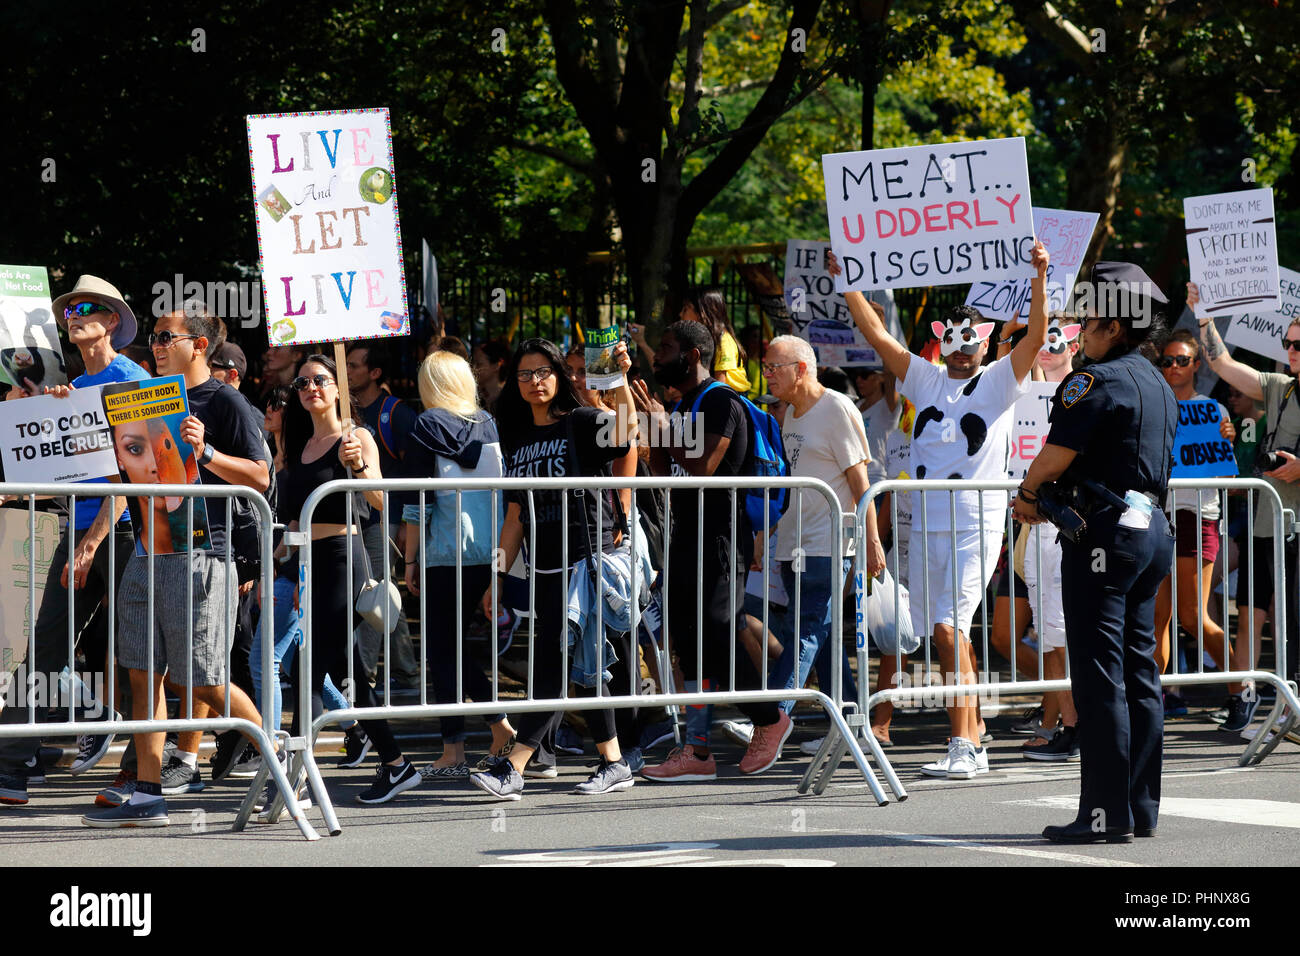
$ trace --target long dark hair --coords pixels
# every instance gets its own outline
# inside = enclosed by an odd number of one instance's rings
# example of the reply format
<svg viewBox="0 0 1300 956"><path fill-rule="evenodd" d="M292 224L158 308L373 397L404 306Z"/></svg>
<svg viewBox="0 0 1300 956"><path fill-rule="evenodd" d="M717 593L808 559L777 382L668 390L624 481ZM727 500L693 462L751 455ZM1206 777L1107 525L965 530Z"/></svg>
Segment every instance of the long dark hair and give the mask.
<svg viewBox="0 0 1300 956"><path fill-rule="evenodd" d="M291 464L300 463L305 446L313 433L313 426L310 413L301 405L301 393L297 393L285 404L283 420L283 437L287 462ZM312 354L300 361L295 371L300 374L303 367L310 362L325 367L338 386L340 394L349 387L345 376L340 381L334 359L321 354ZM354 419L358 421L359 409L353 397L352 404ZM336 411L340 405L336 400Z"/></svg>
<svg viewBox="0 0 1300 956"><path fill-rule="evenodd" d="M715 357L721 353L723 334L730 334L736 345L739 357L740 368L743 368L747 359L747 354L733 328L730 320L724 295L718 286L708 286L691 290L686 297L686 302L692 306L713 338L715 347Z"/></svg>
<svg viewBox="0 0 1300 956"><path fill-rule="evenodd" d="M521 444L533 422L532 408L522 396L516 374L523 357L530 354L539 354L547 359L557 383L556 394L549 407L550 417L555 421L583 404L567 374L564 357L558 347L547 339L533 338L522 342L511 357L505 369L505 381L493 409L503 448L512 450Z"/></svg>

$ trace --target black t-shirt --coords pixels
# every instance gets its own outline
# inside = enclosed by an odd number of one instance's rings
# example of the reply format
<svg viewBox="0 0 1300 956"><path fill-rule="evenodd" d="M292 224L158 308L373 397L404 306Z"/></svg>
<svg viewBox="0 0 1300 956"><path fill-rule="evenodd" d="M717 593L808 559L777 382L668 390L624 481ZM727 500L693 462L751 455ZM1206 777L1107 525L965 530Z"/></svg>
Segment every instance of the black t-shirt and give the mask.
<svg viewBox="0 0 1300 956"><path fill-rule="evenodd" d="M748 417L738 394L728 386L716 384L705 393L692 421L690 411L701 391L711 383L706 382L684 395L676 410L683 418L681 430L674 429L672 441L677 446L702 455L705 435L715 435L731 440L713 476L731 477L745 474L749 450L749 432ZM697 550L697 527L700 523L698 489L672 490L671 500L672 526L672 549ZM731 529L731 494L724 490L705 490L703 523L705 536L729 536ZM738 538L748 531L743 494L736 492L736 513L743 526L737 529ZM671 461L671 474L676 477L690 477L676 461Z"/></svg>
<svg viewBox="0 0 1300 956"><path fill-rule="evenodd" d="M187 390L190 412L204 424L205 441L217 451L234 457L271 463L262 431L262 417L242 394L230 386L213 378ZM226 537L225 521L226 509L224 502L213 499L208 501L207 512L212 546L215 554L224 554ZM200 481L205 485L226 485L231 484L199 464Z"/></svg>
<svg viewBox="0 0 1300 956"><path fill-rule="evenodd" d="M564 477L574 475L574 456L568 452L568 435L571 429L575 441L578 476L598 477L611 475L610 463L628 452L627 446L617 447L609 438L613 433L612 414L585 407L570 412L571 425L563 419L551 425L528 428L517 446L505 449L506 477ZM594 552L594 541L597 530L597 497L601 507L602 551L613 550L616 525L619 521L614 490L586 491L576 489L569 492L568 511L568 557L570 566ZM532 515L536 518L536 555L530 554L529 563L534 570L542 572L563 570L564 538L561 532L562 510L561 494L548 491L533 491ZM530 541L530 512L528 491L512 491L506 493L506 501L518 504L524 529L523 545L527 554Z"/></svg>

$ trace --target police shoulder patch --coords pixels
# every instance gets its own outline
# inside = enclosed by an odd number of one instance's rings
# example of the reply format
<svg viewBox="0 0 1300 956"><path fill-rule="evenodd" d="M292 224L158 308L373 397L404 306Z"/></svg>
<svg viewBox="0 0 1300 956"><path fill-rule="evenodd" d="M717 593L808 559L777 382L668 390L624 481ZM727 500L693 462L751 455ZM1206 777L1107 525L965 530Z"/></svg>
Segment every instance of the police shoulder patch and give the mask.
<svg viewBox="0 0 1300 956"><path fill-rule="evenodd" d="M1090 389L1095 379L1093 375L1087 372L1077 372L1065 381L1061 394L1061 404L1068 409L1078 402Z"/></svg>

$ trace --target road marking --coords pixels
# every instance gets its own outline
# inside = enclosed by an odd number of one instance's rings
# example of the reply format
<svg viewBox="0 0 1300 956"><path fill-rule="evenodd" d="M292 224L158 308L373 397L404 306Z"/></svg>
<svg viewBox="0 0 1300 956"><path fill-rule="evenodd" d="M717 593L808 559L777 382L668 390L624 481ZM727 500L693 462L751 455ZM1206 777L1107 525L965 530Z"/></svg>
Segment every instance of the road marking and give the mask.
<svg viewBox="0 0 1300 956"><path fill-rule="evenodd" d="M1182 817L1217 822L1300 829L1300 803L1242 798L1231 799L1163 797L1160 803L1160 816ZM1006 805L1045 807L1076 810L1078 806L1078 796L1053 796L1024 800L1003 801Z"/></svg>
<svg viewBox="0 0 1300 956"><path fill-rule="evenodd" d="M793 858L743 858L719 860L698 852L718 848L718 843L665 843L640 846L591 847L569 850L547 850L505 855L484 867L585 866L618 867L665 866L771 866L794 867L829 867L837 865L832 861L819 859Z"/></svg>
<svg viewBox="0 0 1300 956"><path fill-rule="evenodd" d="M963 840L920 834L904 834L872 830L869 834L905 843L912 843L979 852L1044 859L1052 862L1105 867L1142 867L1141 863L1055 851L1008 846L969 840Z"/></svg>

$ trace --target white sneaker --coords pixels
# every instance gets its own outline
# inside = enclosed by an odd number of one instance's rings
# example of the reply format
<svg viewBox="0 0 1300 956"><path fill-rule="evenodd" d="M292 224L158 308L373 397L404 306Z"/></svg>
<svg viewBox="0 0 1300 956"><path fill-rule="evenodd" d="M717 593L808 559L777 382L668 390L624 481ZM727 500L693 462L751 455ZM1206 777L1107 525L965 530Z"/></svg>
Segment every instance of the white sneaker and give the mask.
<svg viewBox="0 0 1300 956"><path fill-rule="evenodd" d="M1268 729L1268 735L1265 739L1265 743L1271 742L1276 732L1285 727L1289 719L1288 713L1284 710L1274 723L1272 727ZM1259 733L1265 729L1261 726L1248 726L1240 732L1240 737L1245 740L1249 741L1254 739Z"/></svg>
<svg viewBox="0 0 1300 956"><path fill-rule="evenodd" d="M951 738L949 742L948 754L943 758L937 761L924 765L920 768L920 772L925 775L935 777L947 777L949 765L952 755L955 738Z"/></svg>
<svg viewBox="0 0 1300 956"><path fill-rule="evenodd" d="M814 740L806 741L800 744L800 752L805 755L814 756L818 753L826 737L822 737Z"/></svg>
<svg viewBox="0 0 1300 956"><path fill-rule="evenodd" d="M982 746L973 751L978 774L985 774L989 772L988 749Z"/></svg>
<svg viewBox="0 0 1300 956"><path fill-rule="evenodd" d="M964 738L953 738L950 742L949 748L948 767L946 775L949 780L966 780L973 779L981 772L978 763L975 746L969 741ZM984 761L987 765L987 754Z"/></svg>
<svg viewBox="0 0 1300 956"><path fill-rule="evenodd" d="M747 748L752 743L753 735L753 725L751 721L745 720L741 721L731 720L721 721L720 727L724 734L734 742Z"/></svg>

